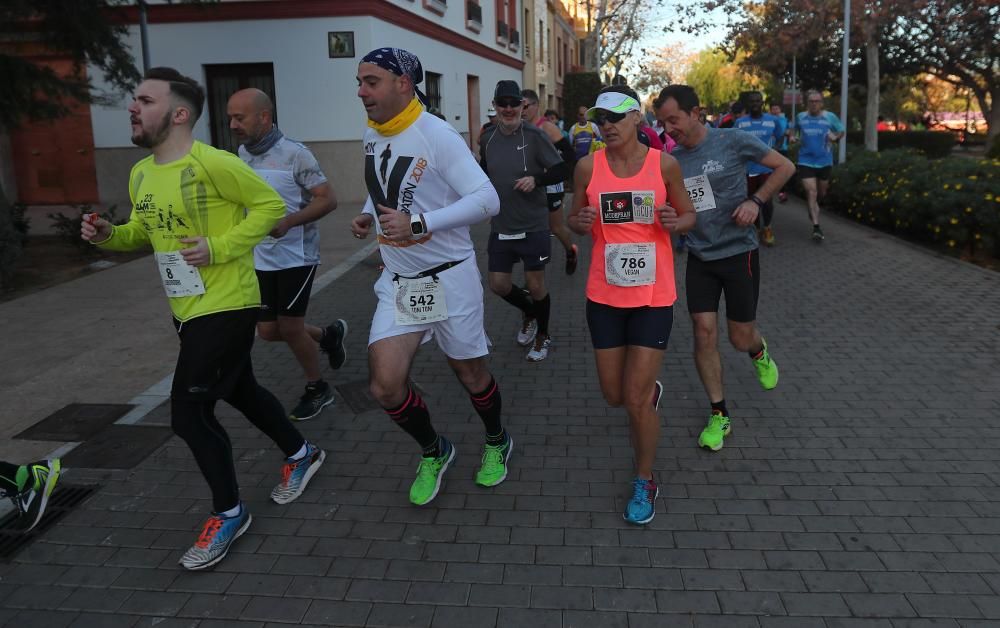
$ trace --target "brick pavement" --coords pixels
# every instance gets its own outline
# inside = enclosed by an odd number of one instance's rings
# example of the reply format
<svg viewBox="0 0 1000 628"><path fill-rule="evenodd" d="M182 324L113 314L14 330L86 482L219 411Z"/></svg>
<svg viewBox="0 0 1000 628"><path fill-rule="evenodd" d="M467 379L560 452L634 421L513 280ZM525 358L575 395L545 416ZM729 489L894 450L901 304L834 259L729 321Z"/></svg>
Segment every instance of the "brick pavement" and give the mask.
<svg viewBox="0 0 1000 628"><path fill-rule="evenodd" d="M354 415L345 404L300 427L331 455L301 500L282 508L266 500L281 463L270 444L226 407L219 410L233 438L244 494L256 520L226 560L210 573L186 573L175 564L211 502L185 446L175 437L131 473L75 469L69 480L101 482L101 491L0 571L0 624L20 628L148 626L214 628L288 625L537 627L758 626L766 628L1000 626L1000 431L988 420L999 411L1000 277L833 218L826 219L827 243L814 246L801 202L793 201L777 209L778 248L763 251L760 321L782 374L776 391L760 391L747 357L724 349L727 395L736 431L717 455L695 448L708 409L690 356L691 332L681 299L664 368L663 439L657 456L661 491L656 519L644 530L621 521L631 471L625 414L606 407L598 390L583 310L583 271L569 280L553 265L554 350L546 363L528 364L512 338L518 320L514 309L488 294L487 327L497 345L491 363L504 392L506 422L517 443L508 481L486 491L472 483L482 437L480 422L436 349L425 348L413 368L438 428L455 442L460 455L431 507L412 508L405 495L416 465L416 447L380 411ZM376 269L372 258L313 298L313 319L345 316L351 324L350 361L335 377L337 385L365 379L364 348ZM260 379L290 405L300 390L299 371L286 348L259 343L254 354ZM146 422L166 421L158 410Z"/></svg>

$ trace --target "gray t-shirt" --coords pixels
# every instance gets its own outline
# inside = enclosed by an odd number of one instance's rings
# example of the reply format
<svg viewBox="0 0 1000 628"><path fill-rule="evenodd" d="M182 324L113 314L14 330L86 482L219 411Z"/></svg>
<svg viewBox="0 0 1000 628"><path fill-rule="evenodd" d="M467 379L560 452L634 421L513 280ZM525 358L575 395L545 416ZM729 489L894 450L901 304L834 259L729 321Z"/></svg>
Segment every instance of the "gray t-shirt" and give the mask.
<svg viewBox="0 0 1000 628"><path fill-rule="evenodd" d="M520 129L509 135L504 134L497 125L488 127L480 141L481 162L500 198L500 213L490 221L493 233L515 234L549 230L547 199L545 186L537 186L528 195L513 188L515 180L527 176L542 175L544 171L562 162L562 157L543 131L528 123L522 123Z"/></svg>
<svg viewBox="0 0 1000 628"><path fill-rule="evenodd" d="M687 244L691 253L703 261L717 260L754 250L759 246L755 226L737 226L732 217L733 211L747 198L746 169L748 162L758 162L771 150L753 135L738 129L717 129L709 127L706 138L693 149L678 144L670 154L680 162L685 185L695 207L697 220L695 228L687 234Z"/></svg>

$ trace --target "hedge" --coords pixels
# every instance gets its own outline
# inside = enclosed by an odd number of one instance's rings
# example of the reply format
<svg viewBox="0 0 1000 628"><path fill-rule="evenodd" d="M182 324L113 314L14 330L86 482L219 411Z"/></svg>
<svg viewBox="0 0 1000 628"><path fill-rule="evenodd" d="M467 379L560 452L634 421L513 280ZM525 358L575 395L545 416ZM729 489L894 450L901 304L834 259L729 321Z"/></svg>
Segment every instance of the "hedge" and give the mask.
<svg viewBox="0 0 1000 628"><path fill-rule="evenodd" d="M833 167L828 198L830 207L858 221L913 240L929 243L945 251L977 257L987 254L1000 259L1000 159L955 157L933 160L914 150L893 150L876 153L858 151L845 163Z"/></svg>
<svg viewBox="0 0 1000 628"><path fill-rule="evenodd" d="M563 119L569 124L575 123L577 119L577 113L580 106L592 107L602 86L599 74L595 72L584 72L580 73L568 73L564 75L563 90Z"/></svg>
<svg viewBox="0 0 1000 628"><path fill-rule="evenodd" d="M955 135L946 131L883 131L878 133L878 146L880 151L904 148L912 148L920 151L929 157L940 158L948 156L956 142ZM864 133L860 131L852 131L847 134L848 144L864 145Z"/></svg>

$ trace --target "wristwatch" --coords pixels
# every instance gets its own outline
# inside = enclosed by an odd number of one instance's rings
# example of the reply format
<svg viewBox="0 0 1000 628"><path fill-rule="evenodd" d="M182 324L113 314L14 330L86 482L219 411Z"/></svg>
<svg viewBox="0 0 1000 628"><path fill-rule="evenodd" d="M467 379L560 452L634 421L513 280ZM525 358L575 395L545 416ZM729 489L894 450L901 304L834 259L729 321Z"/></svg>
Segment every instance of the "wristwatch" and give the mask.
<svg viewBox="0 0 1000 628"><path fill-rule="evenodd" d="M422 235L426 233L426 226L421 216L418 214L412 216L410 222L411 231L414 236Z"/></svg>

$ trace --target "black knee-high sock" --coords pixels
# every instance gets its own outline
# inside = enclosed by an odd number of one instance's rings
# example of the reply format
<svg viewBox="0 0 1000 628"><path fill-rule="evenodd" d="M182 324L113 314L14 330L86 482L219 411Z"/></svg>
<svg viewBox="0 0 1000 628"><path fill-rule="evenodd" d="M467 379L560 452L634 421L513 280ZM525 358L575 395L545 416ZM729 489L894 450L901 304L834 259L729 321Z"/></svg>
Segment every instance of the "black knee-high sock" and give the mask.
<svg viewBox="0 0 1000 628"><path fill-rule="evenodd" d="M551 304L550 295L546 294L544 298L535 301L534 306L534 317L536 318L538 326L538 334L548 337L549 333L550 308Z"/></svg>
<svg viewBox="0 0 1000 628"><path fill-rule="evenodd" d="M425 457L432 456L436 457L441 455L439 438L431 423L429 413L425 403L418 393L409 387L407 396L403 404L394 409L385 409L390 418L402 429L417 441L421 447Z"/></svg>
<svg viewBox="0 0 1000 628"><path fill-rule="evenodd" d="M533 315L534 304L531 299L528 291L516 285L512 284L510 292L502 297L504 300L513 305L529 316Z"/></svg>
<svg viewBox="0 0 1000 628"><path fill-rule="evenodd" d="M489 444L494 445L502 444L505 437L505 432L500 420L502 405L502 400L498 385L492 377L491 382L482 392L469 395L473 405L483 422L486 430L486 439Z"/></svg>

